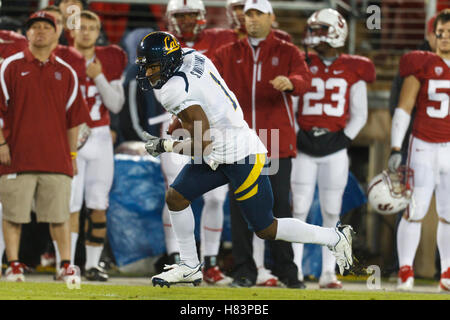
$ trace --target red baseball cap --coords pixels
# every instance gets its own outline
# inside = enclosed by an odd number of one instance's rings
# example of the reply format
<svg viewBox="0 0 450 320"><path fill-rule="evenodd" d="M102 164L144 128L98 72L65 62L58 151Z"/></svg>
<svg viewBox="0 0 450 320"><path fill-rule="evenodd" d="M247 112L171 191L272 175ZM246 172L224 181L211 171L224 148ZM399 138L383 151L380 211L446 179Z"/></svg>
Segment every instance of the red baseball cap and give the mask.
<svg viewBox="0 0 450 320"><path fill-rule="evenodd" d="M44 11L37 11L30 16L26 22L26 30L28 30L34 22L39 21L45 21L52 25L55 29L56 31L56 21L54 17L50 14Z"/></svg>

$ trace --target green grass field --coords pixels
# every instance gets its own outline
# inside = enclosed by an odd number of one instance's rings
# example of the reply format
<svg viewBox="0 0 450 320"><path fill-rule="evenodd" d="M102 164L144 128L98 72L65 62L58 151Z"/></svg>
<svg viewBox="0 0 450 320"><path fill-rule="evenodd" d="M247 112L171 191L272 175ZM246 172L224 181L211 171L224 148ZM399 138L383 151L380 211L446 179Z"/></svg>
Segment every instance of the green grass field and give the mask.
<svg viewBox="0 0 450 320"><path fill-rule="evenodd" d="M36 282L10 283L1 281L0 286L0 300L7 300L450 300L450 294L426 293L408 293L384 291L315 290L298 290L279 288L228 288L206 287L193 287L193 286L164 288L148 286L82 284L80 289L69 289L62 283L40 283Z"/></svg>

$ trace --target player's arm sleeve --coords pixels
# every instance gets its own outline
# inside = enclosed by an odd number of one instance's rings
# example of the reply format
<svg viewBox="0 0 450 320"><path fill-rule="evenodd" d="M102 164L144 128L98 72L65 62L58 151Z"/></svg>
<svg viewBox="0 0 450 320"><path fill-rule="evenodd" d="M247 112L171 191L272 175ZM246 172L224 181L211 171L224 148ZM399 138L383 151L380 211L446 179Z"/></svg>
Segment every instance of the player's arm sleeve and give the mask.
<svg viewBox="0 0 450 320"><path fill-rule="evenodd" d="M299 49L292 45L293 49L292 50L292 54L290 62L291 63L290 72L288 76L294 87L293 91L291 93L294 95L300 95L306 92L310 88L312 76L307 65L303 55Z"/></svg>
<svg viewBox="0 0 450 320"><path fill-rule="evenodd" d="M124 104L125 100L125 96L122 79L117 79L110 82L109 83L103 73L99 74L94 80L101 97L104 104L111 112L116 113L120 112Z"/></svg>
<svg viewBox="0 0 450 320"><path fill-rule="evenodd" d="M353 140L364 126L367 122L368 112L367 89L366 82L361 80L352 85L350 92L350 97L349 104L350 118L344 130L346 136Z"/></svg>

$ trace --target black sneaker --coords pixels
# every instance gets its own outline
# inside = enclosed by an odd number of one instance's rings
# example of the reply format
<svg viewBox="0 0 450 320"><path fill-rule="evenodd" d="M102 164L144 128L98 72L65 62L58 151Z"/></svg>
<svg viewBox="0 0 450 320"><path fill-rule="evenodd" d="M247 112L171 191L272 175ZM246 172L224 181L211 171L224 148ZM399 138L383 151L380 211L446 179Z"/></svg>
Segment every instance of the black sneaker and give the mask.
<svg viewBox="0 0 450 320"><path fill-rule="evenodd" d="M240 288L241 287L251 287L255 285L251 280L245 277L240 277L242 278L234 279L230 285L230 287Z"/></svg>
<svg viewBox="0 0 450 320"><path fill-rule="evenodd" d="M88 270L85 271L85 276L87 280L92 281L100 281L104 282L108 280L109 277L108 276L107 272L102 268L98 266L97 267L93 267Z"/></svg>
<svg viewBox="0 0 450 320"><path fill-rule="evenodd" d="M306 285L305 285L304 281L301 281L296 279L294 280L290 280L282 281L286 286L287 288L296 289L306 289Z"/></svg>

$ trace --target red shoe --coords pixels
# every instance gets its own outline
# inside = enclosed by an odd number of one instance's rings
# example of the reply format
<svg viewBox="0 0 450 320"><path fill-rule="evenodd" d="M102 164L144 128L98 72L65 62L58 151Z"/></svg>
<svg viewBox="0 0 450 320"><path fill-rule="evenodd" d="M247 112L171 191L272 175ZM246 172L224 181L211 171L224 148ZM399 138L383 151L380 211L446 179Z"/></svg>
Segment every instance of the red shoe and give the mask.
<svg viewBox="0 0 450 320"><path fill-rule="evenodd" d="M216 266L208 269L204 269L203 272L203 277L204 281L210 284L219 285L227 285L231 284L232 280L232 278L225 276L221 271L218 266Z"/></svg>
<svg viewBox="0 0 450 320"><path fill-rule="evenodd" d="M412 290L414 285L414 273L412 267L412 266L405 265L400 268L398 275L398 282L397 289L402 290Z"/></svg>
<svg viewBox="0 0 450 320"><path fill-rule="evenodd" d="M441 274L440 284L439 287L441 291L450 291L450 268L448 268L445 272Z"/></svg>
<svg viewBox="0 0 450 320"><path fill-rule="evenodd" d="M338 280L334 272L325 272L324 274L320 276L319 281L319 288L324 289L342 289L343 285L342 285L341 281Z"/></svg>
<svg viewBox="0 0 450 320"><path fill-rule="evenodd" d="M11 262L5 273L5 275L6 281L15 282L23 282L25 281L24 270L24 264L23 264L19 262Z"/></svg>

